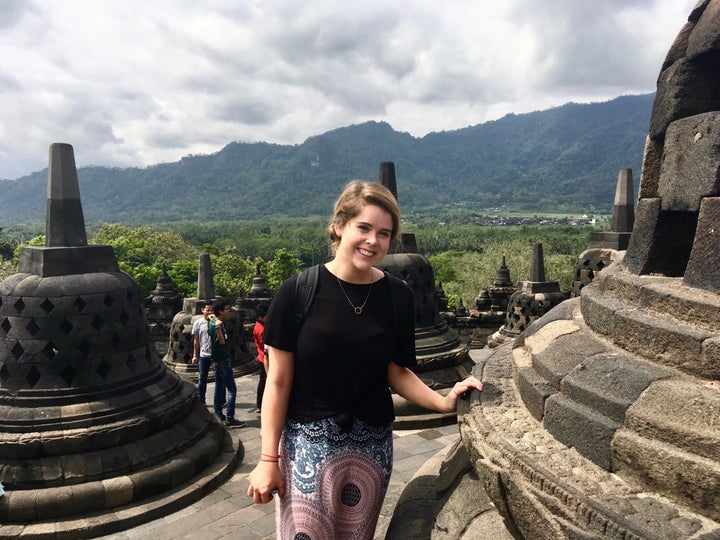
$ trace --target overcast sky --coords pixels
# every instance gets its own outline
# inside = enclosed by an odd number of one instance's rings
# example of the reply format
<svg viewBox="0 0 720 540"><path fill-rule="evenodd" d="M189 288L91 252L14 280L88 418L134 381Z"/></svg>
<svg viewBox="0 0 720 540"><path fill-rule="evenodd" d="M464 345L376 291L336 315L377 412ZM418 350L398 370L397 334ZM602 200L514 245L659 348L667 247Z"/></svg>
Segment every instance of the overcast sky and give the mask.
<svg viewBox="0 0 720 540"><path fill-rule="evenodd" d="M16 178L47 167L49 144L62 141L74 145L77 165L138 166L175 161L185 155L214 153L231 141L295 144L332 129L371 120L386 121L395 129L417 136L474 125L515 113L546 109L569 102L604 101L620 95L654 92L661 61L698 0L362 0L354 2L335 0L0 0L0 178Z"/></svg>

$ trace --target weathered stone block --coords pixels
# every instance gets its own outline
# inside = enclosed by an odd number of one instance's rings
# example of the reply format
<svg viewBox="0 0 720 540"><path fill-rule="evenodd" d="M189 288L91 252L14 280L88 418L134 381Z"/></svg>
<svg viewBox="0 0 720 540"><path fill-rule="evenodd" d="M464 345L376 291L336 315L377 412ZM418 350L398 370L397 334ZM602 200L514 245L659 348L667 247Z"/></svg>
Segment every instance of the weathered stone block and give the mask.
<svg viewBox="0 0 720 540"><path fill-rule="evenodd" d="M654 198L658 197L657 190L659 182L662 152L662 143L652 139L648 135L645 145L639 186L638 199Z"/></svg>
<svg viewBox="0 0 720 540"><path fill-rule="evenodd" d="M650 122L649 137L656 140L663 140L668 127L673 121L690 116L711 111L720 110L720 79L714 75L718 72L717 60L713 58L697 57L692 60L685 58L679 59L660 74Z"/></svg>
<svg viewBox="0 0 720 540"><path fill-rule="evenodd" d="M697 228L695 234L695 239L684 277L685 283L691 286L702 288L716 292L720 292L720 198L716 197L703 198L700 209Z"/></svg>
<svg viewBox="0 0 720 540"><path fill-rule="evenodd" d="M570 399L597 411L619 423L623 422L627 408L634 403L651 382L669 375L669 371L649 362L643 363L636 361L629 355L610 353L593 355L588 351L586 359L562 379L562 393ZM578 348L582 349L583 344L578 342Z"/></svg>
<svg viewBox="0 0 720 540"><path fill-rule="evenodd" d="M720 464L720 447L717 443L720 438L720 426L717 422L718 411L720 411L720 390L711 384L700 386L688 378L676 377L654 381L634 404L627 410L625 427L646 438L666 443L705 460L710 460ZM715 487L720 491L720 483Z"/></svg>
<svg viewBox="0 0 720 540"><path fill-rule="evenodd" d="M546 379L555 388L559 389L561 380L587 358L606 351L606 346L598 340L585 333L559 336L552 344L540 353L533 356L533 366L540 376Z"/></svg>
<svg viewBox="0 0 720 540"><path fill-rule="evenodd" d="M72 486L62 486L37 490L37 496L36 500L37 510L37 518L41 520L51 519L56 517L73 513Z"/></svg>
<svg viewBox="0 0 720 540"><path fill-rule="evenodd" d="M702 350L701 363L703 372L707 374L708 378L716 380L720 380L720 338L712 338L704 341Z"/></svg>
<svg viewBox="0 0 720 540"><path fill-rule="evenodd" d="M643 199L638 202L637 217L626 255L623 260L623 265L633 273L642 275L656 273L671 277L683 276L692 246L694 233L697 222L697 213L690 212L661 211L661 199ZM667 253L673 253L673 257L668 257Z"/></svg>
<svg viewBox="0 0 720 540"><path fill-rule="evenodd" d="M677 368L694 375L702 375L697 360L701 357L703 340L714 336L709 332L663 318L653 316L641 311L634 311L616 312L615 331L613 337L615 343L627 351L632 352L665 365Z"/></svg>
<svg viewBox="0 0 720 540"><path fill-rule="evenodd" d="M691 32L688 36L687 40L686 57L691 58L702 55L716 55L720 54L720 5L716 2L709 2Z"/></svg>
<svg viewBox="0 0 720 540"><path fill-rule="evenodd" d="M615 316L615 312L626 308L625 304L610 296L604 296L597 293L598 289L593 286L584 288L581 298L581 310L585 323L597 333L607 336L612 336L614 332Z"/></svg>
<svg viewBox="0 0 720 540"><path fill-rule="evenodd" d="M698 212L702 197L717 196L720 192L720 112L714 111L677 120L671 123L666 132L658 193L663 211Z"/></svg>
<svg viewBox="0 0 720 540"><path fill-rule="evenodd" d="M638 304L644 309L651 312L672 314L672 316L683 323L715 333L720 326L720 296L707 290L687 286L681 278L666 278L649 284L642 288Z"/></svg>
<svg viewBox="0 0 720 540"><path fill-rule="evenodd" d="M617 432L612 444L613 450L613 465L622 476L633 479L645 486L648 490L671 496L674 500L681 500L695 511L715 520L720 520L720 464L710 460L701 460L689 453L678 449L667 443L644 438L631 431L624 429Z"/></svg>
<svg viewBox="0 0 720 540"><path fill-rule="evenodd" d="M131 503L134 497L133 484L130 478L126 476L119 476L112 478L103 480L102 484L104 488L104 501L107 508L112 508Z"/></svg>
<svg viewBox="0 0 720 540"><path fill-rule="evenodd" d="M552 386L547 380L542 378L533 368L523 368L518 371L517 380L518 390L523 402L531 415L539 421L543 420L545 402L548 397L557 392L557 389Z"/></svg>
<svg viewBox="0 0 720 540"><path fill-rule="evenodd" d="M581 454L599 466L607 470L611 470L611 461L610 444L615 432L620 426L620 424L594 410L573 401L560 393L551 396L546 400L545 413L543 423L546 429L559 441L568 446L574 447Z"/></svg>

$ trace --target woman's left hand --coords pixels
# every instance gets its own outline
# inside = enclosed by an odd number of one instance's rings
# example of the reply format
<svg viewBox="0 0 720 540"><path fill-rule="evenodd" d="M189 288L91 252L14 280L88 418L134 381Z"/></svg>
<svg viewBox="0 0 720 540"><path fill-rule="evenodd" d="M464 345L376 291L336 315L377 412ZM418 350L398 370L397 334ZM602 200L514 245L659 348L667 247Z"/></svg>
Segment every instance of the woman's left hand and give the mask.
<svg viewBox="0 0 720 540"><path fill-rule="evenodd" d="M445 398L446 411L450 412L456 409L458 401L463 394L469 390L475 389L481 392L483 389L483 384L480 380L473 376L470 376L465 379L455 384Z"/></svg>

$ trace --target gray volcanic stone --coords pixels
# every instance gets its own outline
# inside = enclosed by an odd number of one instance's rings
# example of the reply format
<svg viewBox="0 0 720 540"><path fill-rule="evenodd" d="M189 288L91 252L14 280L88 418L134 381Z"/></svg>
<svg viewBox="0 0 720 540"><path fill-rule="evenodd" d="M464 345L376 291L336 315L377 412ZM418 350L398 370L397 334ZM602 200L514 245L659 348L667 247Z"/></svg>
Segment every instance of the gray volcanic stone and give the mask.
<svg viewBox="0 0 720 540"><path fill-rule="evenodd" d="M586 334L572 334L560 336L556 339L552 346L533 356L533 368L553 386L558 389L563 378L582 363L585 358L606 351L606 346L598 340Z"/></svg>
<svg viewBox="0 0 720 540"><path fill-rule="evenodd" d="M670 371L648 362L644 363L637 362L629 355L613 353L594 355L589 350L587 358L562 380L562 393L575 401L598 411L602 414L618 422L622 422L627 409L653 381L670 375Z"/></svg>
<svg viewBox="0 0 720 540"><path fill-rule="evenodd" d="M538 375L538 374L533 368L522 368L518 370L517 380L518 390L525 406L532 416L539 421L543 419L545 403L548 397L559 391L545 379Z"/></svg>
<svg viewBox="0 0 720 540"><path fill-rule="evenodd" d="M658 194L662 201L661 205L662 211L682 211L698 212L701 198L720 194L720 112L709 112L674 121L668 128L666 133Z"/></svg>
<svg viewBox="0 0 720 540"><path fill-rule="evenodd" d="M657 273L672 277L683 276L692 247L697 218L697 214L692 212L669 211L663 212L661 208L661 199L643 199L638 202L636 222L623 263L626 268L636 274L648 274ZM674 255L668 257L668 252Z"/></svg>
<svg viewBox="0 0 720 540"><path fill-rule="evenodd" d="M698 20L687 41L686 56L691 58L703 55L713 54L717 55L720 51L720 5L716 2L709 2L702 15Z"/></svg>
<svg viewBox="0 0 720 540"><path fill-rule="evenodd" d="M702 199L695 236L695 240L684 276L684 282L688 285L705 289L716 292L720 292L720 197L710 197Z"/></svg>
<svg viewBox="0 0 720 540"><path fill-rule="evenodd" d="M637 310L631 310L616 313L617 319L615 326L614 342L627 351L632 352L665 365L674 367L694 375L706 376L702 371L702 367L697 364L696 359L701 357L703 341L714 336L710 332L659 317Z"/></svg>
<svg viewBox="0 0 720 540"><path fill-rule="evenodd" d="M648 136L645 145L641 172L638 199L656 198L658 196L657 192L660 174L662 151L662 145Z"/></svg>
<svg viewBox="0 0 720 540"><path fill-rule="evenodd" d="M611 459L610 442L621 424L594 410L579 404L560 393L549 396L546 403L543 424L546 430L559 441L569 446L573 446L579 453L599 466L607 470L611 470Z"/></svg>
<svg viewBox="0 0 720 540"><path fill-rule="evenodd" d="M720 78L714 76L718 69L718 60L714 58L698 57L691 61L686 58L679 59L660 74L650 122L650 131L649 136L653 139L664 140L665 133L671 123L676 120L709 111L720 110Z"/></svg>

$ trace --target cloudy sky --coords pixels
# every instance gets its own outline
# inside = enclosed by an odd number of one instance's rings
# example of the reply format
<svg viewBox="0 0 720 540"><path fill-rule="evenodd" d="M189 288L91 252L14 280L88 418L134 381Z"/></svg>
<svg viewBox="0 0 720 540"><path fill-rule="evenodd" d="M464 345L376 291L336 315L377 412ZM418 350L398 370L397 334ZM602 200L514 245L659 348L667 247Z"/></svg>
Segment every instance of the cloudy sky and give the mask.
<svg viewBox="0 0 720 540"><path fill-rule="evenodd" d="M698 0L362 0L353 2L336 0L0 0L0 178L13 179L47 167L48 146L55 141L73 144L78 167L91 164L126 167L176 161L185 155L214 153L231 141L295 144L332 129L371 120L386 121L396 129L420 137L432 131L451 130L496 119L508 113L522 113L574 102L604 101L620 95L652 92L665 54Z"/></svg>

